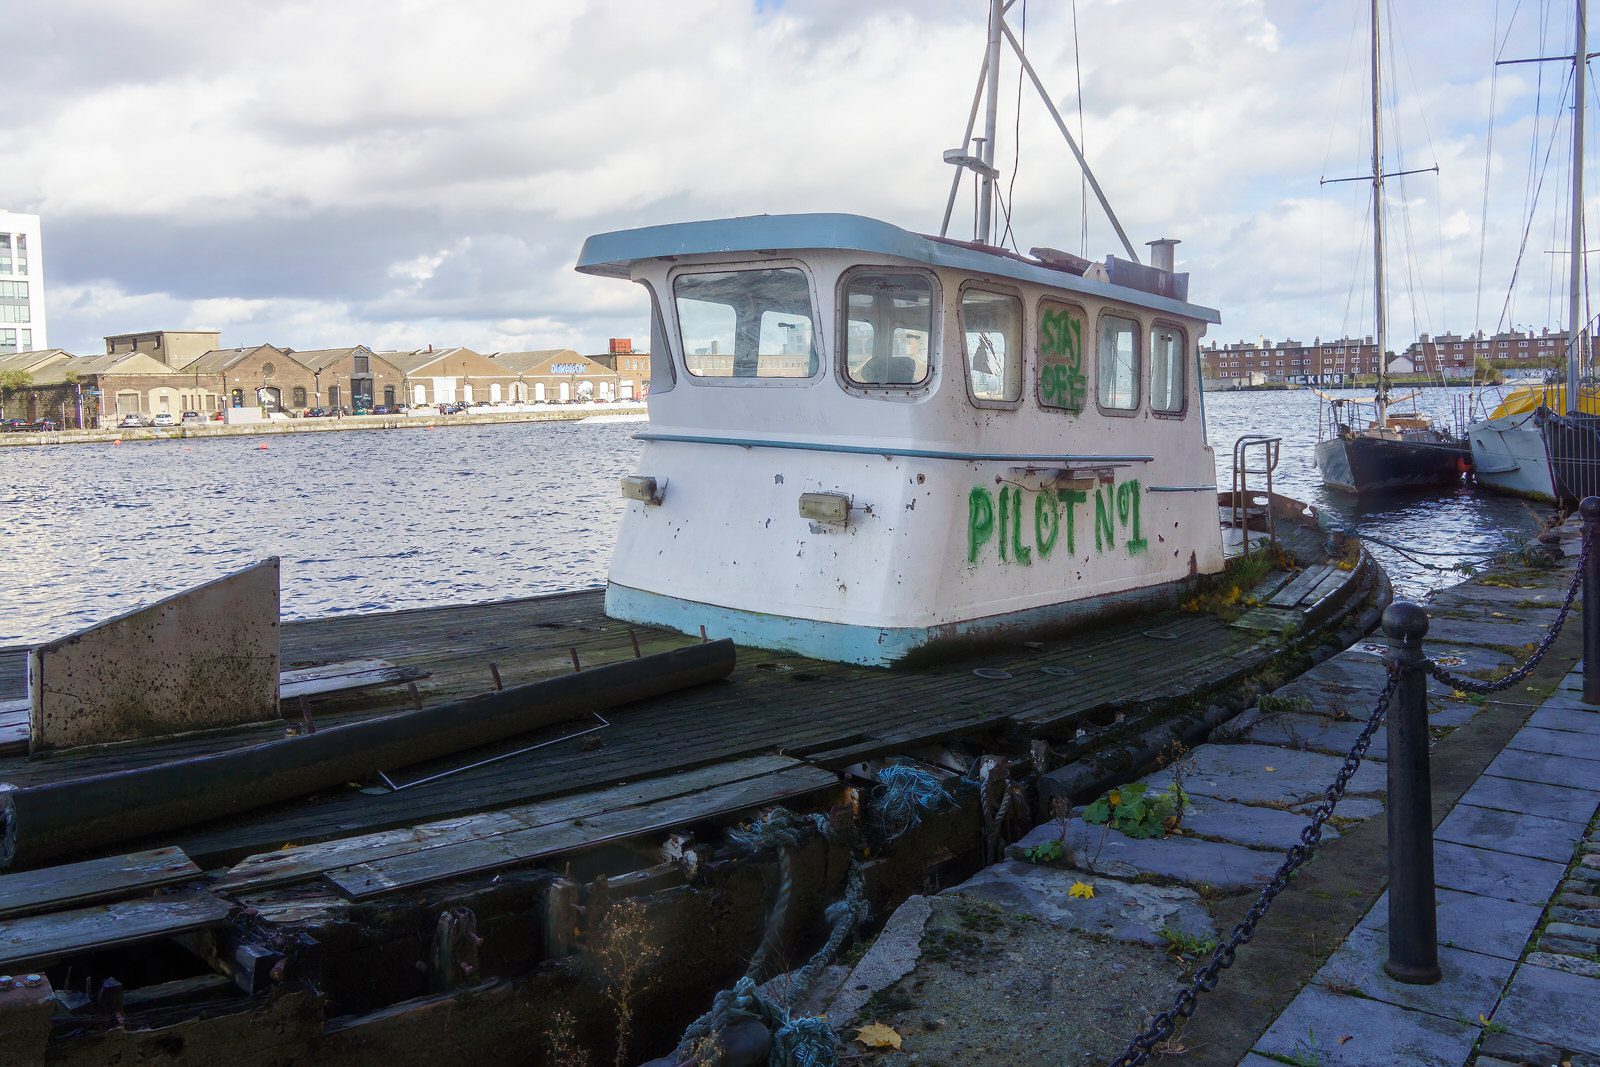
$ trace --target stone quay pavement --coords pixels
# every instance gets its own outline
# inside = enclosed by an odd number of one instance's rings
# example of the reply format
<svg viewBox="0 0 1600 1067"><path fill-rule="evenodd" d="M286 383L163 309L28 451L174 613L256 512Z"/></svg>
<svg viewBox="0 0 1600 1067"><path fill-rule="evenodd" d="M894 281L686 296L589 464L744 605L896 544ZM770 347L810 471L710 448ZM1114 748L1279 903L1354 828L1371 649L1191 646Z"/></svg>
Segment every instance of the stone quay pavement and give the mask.
<svg viewBox="0 0 1600 1067"><path fill-rule="evenodd" d="M1442 1067L1528 1065L1600 1066L1600 709L1581 702L1581 612L1576 609L1543 663L1521 683L1484 699L1429 681L1441 983L1405 986L1386 977L1385 731L1381 728L1309 863L1298 872L1189 1023L1160 1047L1152 1062L1249 1067L1418 1064ZM851 1052L888 1062L1098 1065L1112 1061L1230 932L1298 836L1370 713L1385 680L1384 640L1362 641L1277 690L1174 763L1141 779L1149 796L1179 780L1187 801L1179 827L1161 837L1137 838L1085 821L1083 807L1062 811L1007 849L1008 858L938 896L912 899L898 911L843 985L829 1018L847 1038L869 1022L891 1027L901 1044L870 1053L857 1038ZM1436 595L1424 651L1451 672L1493 680L1524 659L1553 624L1574 572L1579 538L1575 522L1562 531L1565 560L1553 569L1498 567Z"/></svg>

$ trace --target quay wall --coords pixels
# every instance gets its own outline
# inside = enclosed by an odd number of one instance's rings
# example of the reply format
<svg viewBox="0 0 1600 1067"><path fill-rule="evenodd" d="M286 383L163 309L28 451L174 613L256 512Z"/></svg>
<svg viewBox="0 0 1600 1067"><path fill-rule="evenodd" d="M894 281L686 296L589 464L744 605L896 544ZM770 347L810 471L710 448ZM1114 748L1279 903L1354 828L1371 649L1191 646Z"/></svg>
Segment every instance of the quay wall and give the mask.
<svg viewBox="0 0 1600 1067"><path fill-rule="evenodd" d="M392 415L345 416L340 418L303 418L236 424L209 423L202 426L124 429L72 429L45 432L0 434L0 447L171 440L359 430L399 430L533 422L576 421L599 415L645 414L643 404L565 404L542 410L481 414L430 415L426 416Z"/></svg>

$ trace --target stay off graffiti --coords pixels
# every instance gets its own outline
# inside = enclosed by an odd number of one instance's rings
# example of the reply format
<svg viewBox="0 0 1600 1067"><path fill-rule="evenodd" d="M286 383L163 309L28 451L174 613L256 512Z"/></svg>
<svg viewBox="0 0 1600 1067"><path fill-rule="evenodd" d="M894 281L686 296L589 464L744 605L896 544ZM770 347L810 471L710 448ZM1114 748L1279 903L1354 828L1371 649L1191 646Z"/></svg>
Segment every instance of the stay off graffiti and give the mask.
<svg viewBox="0 0 1600 1067"><path fill-rule="evenodd" d="M1079 507L1088 503L1090 492L1074 489L1048 489L1026 492L1019 486L1002 486L995 492L983 486L974 486L968 496L968 564L977 564L991 542L1001 563L1032 564L1036 552L1041 561L1047 560L1063 541L1069 556L1077 553L1076 540L1079 528ZM1141 531L1141 486L1137 479L1114 485L1098 485L1093 492L1093 535L1096 554L1115 549L1119 530L1127 553L1131 556L1147 551L1148 543ZM1024 502L1031 496L1031 510Z"/></svg>

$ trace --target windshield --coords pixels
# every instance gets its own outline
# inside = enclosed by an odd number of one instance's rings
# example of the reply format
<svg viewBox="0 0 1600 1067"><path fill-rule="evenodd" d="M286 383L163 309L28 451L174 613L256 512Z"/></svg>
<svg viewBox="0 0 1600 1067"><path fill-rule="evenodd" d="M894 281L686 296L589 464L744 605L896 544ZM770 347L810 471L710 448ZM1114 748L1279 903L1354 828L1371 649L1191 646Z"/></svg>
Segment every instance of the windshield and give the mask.
<svg viewBox="0 0 1600 1067"><path fill-rule="evenodd" d="M803 272L792 267L679 275L673 285L686 370L695 377L740 378L807 378L816 374L820 365L810 287Z"/></svg>

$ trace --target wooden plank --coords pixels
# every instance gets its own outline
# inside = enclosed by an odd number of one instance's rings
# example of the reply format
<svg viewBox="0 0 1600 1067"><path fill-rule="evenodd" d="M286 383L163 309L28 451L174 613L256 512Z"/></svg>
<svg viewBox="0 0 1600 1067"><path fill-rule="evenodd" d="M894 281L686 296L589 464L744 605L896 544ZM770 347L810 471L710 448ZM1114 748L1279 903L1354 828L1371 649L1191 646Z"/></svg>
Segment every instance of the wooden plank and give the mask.
<svg viewBox="0 0 1600 1067"><path fill-rule="evenodd" d="M118 897L199 877L201 873L179 847L167 847L149 851L100 859L0 876L0 920L32 912L82 905L91 901Z"/></svg>
<svg viewBox="0 0 1600 1067"><path fill-rule="evenodd" d="M1330 573L1303 597L1301 604L1303 610L1313 610L1330 596L1342 589L1354 576L1350 573L1333 567Z"/></svg>
<svg viewBox="0 0 1600 1067"><path fill-rule="evenodd" d="M186 896L167 896L155 899L121 902L77 910L24 917L0 923L0 969L13 971L29 967L38 968L67 958L75 954L141 942L223 924L231 913L232 905L208 893L198 893Z"/></svg>
<svg viewBox="0 0 1600 1067"><path fill-rule="evenodd" d="M797 765L759 778L717 786L695 793L481 840L424 850L331 871L323 877L351 900L366 900L408 888L529 862L548 856L649 833L838 786L838 776L811 766Z"/></svg>
<svg viewBox="0 0 1600 1067"><path fill-rule="evenodd" d="M795 760L783 756L763 755L612 787L478 815L467 816L252 856L236 865L215 884L217 889L237 893L305 880L337 868L378 861L410 852L479 840L695 792L717 784L747 780L799 765Z"/></svg>
<svg viewBox="0 0 1600 1067"><path fill-rule="evenodd" d="M1333 565L1324 563L1314 565L1304 570L1266 602L1268 607L1293 607L1299 603L1304 594L1320 582Z"/></svg>
<svg viewBox="0 0 1600 1067"><path fill-rule="evenodd" d="M430 677L432 672L414 667L391 666L280 683L279 700L283 701L342 692L348 692L412 682Z"/></svg>
<svg viewBox="0 0 1600 1067"><path fill-rule="evenodd" d="M1297 624L1302 620L1298 610L1266 607L1258 607L1247 611L1229 625L1236 629L1266 633L1280 633L1287 624Z"/></svg>

